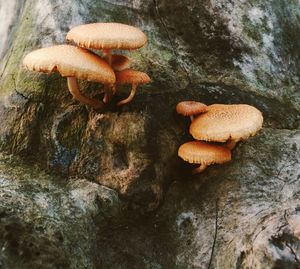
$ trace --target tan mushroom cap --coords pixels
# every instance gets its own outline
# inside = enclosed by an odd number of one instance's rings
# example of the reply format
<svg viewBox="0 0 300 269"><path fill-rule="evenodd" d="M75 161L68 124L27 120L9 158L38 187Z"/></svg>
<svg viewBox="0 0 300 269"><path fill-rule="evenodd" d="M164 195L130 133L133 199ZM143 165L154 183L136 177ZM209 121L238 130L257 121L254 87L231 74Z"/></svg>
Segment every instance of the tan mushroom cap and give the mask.
<svg viewBox="0 0 300 269"><path fill-rule="evenodd" d="M122 71L116 73L116 83L120 85L127 84L146 84L150 82L151 80L149 76L145 73L143 72L137 71L130 69L126 69Z"/></svg>
<svg viewBox="0 0 300 269"><path fill-rule="evenodd" d="M176 110L178 114L181 114L185 116L189 116L202 113L207 111L208 110L206 105L202 103L194 101L183 101L179 103L178 103L176 107Z"/></svg>
<svg viewBox="0 0 300 269"><path fill-rule="evenodd" d="M73 41L80 46L85 48L104 49L128 49L128 50L140 48L140 47L144 46L147 41L146 35L139 29L135 27L124 24L118 23L92 23L90 24L80 25L73 28L69 31L66 38L69 40Z"/></svg>
<svg viewBox="0 0 300 269"><path fill-rule="evenodd" d="M119 55L115 54L117 55L112 55L111 61L111 65L114 70L119 72L123 70L128 69L130 65L130 61L129 58L123 55Z"/></svg>
<svg viewBox="0 0 300 269"><path fill-rule="evenodd" d="M36 50L26 55L23 61L23 66L28 70L47 73L58 71L63 77L75 77L79 79L99 82L105 84L115 84L115 75L111 67L103 60L98 56L84 49L69 45L58 45L56 46L49 47Z"/></svg>
<svg viewBox="0 0 300 269"><path fill-rule="evenodd" d="M208 165L216 163L221 164L227 162L231 160L231 151L225 147L220 146L200 141L192 141L184 144L180 146L178 152L178 156L184 160L190 163Z"/></svg>
<svg viewBox="0 0 300 269"><path fill-rule="evenodd" d="M259 110L252 106L244 104L231 105L215 104L208 106L207 112L196 117L194 121L190 124L190 132L193 137L198 140L213 141L220 142L224 142L230 139L237 141L241 140L246 139L250 136L258 132L262 127L263 122L263 118L262 114Z"/></svg>

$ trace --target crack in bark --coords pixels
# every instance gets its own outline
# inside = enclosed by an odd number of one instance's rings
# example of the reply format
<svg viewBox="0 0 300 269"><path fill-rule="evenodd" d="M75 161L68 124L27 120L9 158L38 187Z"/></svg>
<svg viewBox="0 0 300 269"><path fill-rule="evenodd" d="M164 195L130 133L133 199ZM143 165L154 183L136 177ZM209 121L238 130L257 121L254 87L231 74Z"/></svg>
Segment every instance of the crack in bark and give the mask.
<svg viewBox="0 0 300 269"><path fill-rule="evenodd" d="M287 214L287 210L284 210L284 216L283 216L285 223L284 223L277 228L277 233L279 234L284 227L288 226Z"/></svg>
<svg viewBox="0 0 300 269"><path fill-rule="evenodd" d="M283 181L283 183L280 191L282 191L287 184L292 184L295 182L291 182L288 180L283 180L285 179L281 177L281 175L282 171L287 168L292 167L297 164L298 164L298 161L293 161L295 162L288 164L290 165L281 165L283 166L279 169L278 170L277 174L274 177L282 181ZM296 128L295 130L297 130Z"/></svg>
<svg viewBox="0 0 300 269"><path fill-rule="evenodd" d="M29 101L31 101L31 99L27 96L17 90L17 88L14 76L12 74L14 86L14 91L15 91L17 95L19 95L23 98Z"/></svg>
<svg viewBox="0 0 300 269"><path fill-rule="evenodd" d="M298 257L296 252L295 252L293 248L290 244L286 242L285 244L287 247L291 252L294 257L294 258L296 262L296 263L300 264L300 261Z"/></svg>
<svg viewBox="0 0 300 269"><path fill-rule="evenodd" d="M19 95L23 98L29 101L32 101L29 97L25 95L20 92L15 88L14 87L14 91L15 91L17 95Z"/></svg>
<svg viewBox="0 0 300 269"><path fill-rule="evenodd" d="M167 37L172 49L172 51L176 59L180 58L179 57L179 54L177 53L176 48L170 34L166 24L160 13L157 1L159 0L153 0L154 5L156 14L157 14L158 18L164 29L166 31ZM186 70L185 66L179 63L178 63L183 72L185 73L187 78L189 82L190 85L192 82L187 69ZM176 61L177 63L177 60Z"/></svg>
<svg viewBox="0 0 300 269"><path fill-rule="evenodd" d="M275 176L276 178L281 179L281 174L283 170L287 168L292 167L299 162L295 161L293 162L288 165L282 165L282 167L278 169L278 171L276 175Z"/></svg>
<svg viewBox="0 0 300 269"><path fill-rule="evenodd" d="M219 199L216 199L215 204L215 230L213 242L210 258L208 266L208 269L210 269L212 264L213 256L216 242L218 229L218 205Z"/></svg>
<svg viewBox="0 0 300 269"><path fill-rule="evenodd" d="M16 93L16 94L21 96L23 98L27 100L29 100L29 97L28 97L24 95L20 92L17 90L17 86L15 76L14 74L9 74L12 78L13 83L14 85L14 89L13 89Z"/></svg>
<svg viewBox="0 0 300 269"><path fill-rule="evenodd" d="M13 80L14 87L13 89L15 93L23 98L29 102L34 103L40 103L42 102L38 100L34 100L33 98L31 98L28 96L22 93L17 89L17 85L16 81L15 76L14 74L10 74L11 78L12 76L12 82Z"/></svg>

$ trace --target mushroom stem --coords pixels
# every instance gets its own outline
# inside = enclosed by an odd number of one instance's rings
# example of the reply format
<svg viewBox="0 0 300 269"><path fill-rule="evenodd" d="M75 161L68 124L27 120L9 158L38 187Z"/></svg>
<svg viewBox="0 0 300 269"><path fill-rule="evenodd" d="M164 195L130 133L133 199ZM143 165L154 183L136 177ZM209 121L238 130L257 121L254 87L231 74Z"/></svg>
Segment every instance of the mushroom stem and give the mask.
<svg viewBox="0 0 300 269"><path fill-rule="evenodd" d="M117 86L115 83L112 87L112 94L115 95L117 90Z"/></svg>
<svg viewBox="0 0 300 269"><path fill-rule="evenodd" d="M104 91L105 93L103 98L103 102L106 104L110 102L112 95L112 91L111 87L107 86L109 85L104 85Z"/></svg>
<svg viewBox="0 0 300 269"><path fill-rule="evenodd" d="M236 140L230 139L226 142L225 147L226 147L231 150L234 149L238 141Z"/></svg>
<svg viewBox="0 0 300 269"><path fill-rule="evenodd" d="M125 99L117 103L117 106L120 106L130 102L133 98L136 92L137 86L137 84L132 84L132 88L129 96Z"/></svg>
<svg viewBox="0 0 300 269"><path fill-rule="evenodd" d="M199 167L195 168L192 172L192 174L197 174L203 172L207 167L207 165L201 164Z"/></svg>
<svg viewBox="0 0 300 269"><path fill-rule="evenodd" d="M105 94L103 98L103 101L106 105L106 103L110 103L109 102L116 93L116 84L115 84L110 87L106 86L105 84L104 89Z"/></svg>
<svg viewBox="0 0 300 269"><path fill-rule="evenodd" d="M111 49L104 49L104 55L108 64L111 66L112 62L112 58Z"/></svg>
<svg viewBox="0 0 300 269"><path fill-rule="evenodd" d="M79 90L77 80L75 77L67 77L68 88L73 97L80 102L84 104L92 106L94 109L99 110L97 109L102 109L104 106L103 102L102 102L98 100L87 97L81 94L81 93Z"/></svg>

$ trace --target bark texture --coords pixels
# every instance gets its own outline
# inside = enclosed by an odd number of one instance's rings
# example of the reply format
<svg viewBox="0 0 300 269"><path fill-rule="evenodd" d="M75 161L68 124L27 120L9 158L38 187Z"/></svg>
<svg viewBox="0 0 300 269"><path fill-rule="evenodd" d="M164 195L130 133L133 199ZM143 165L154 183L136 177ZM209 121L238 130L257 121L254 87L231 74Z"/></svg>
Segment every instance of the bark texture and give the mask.
<svg viewBox="0 0 300 269"><path fill-rule="evenodd" d="M0 151L0 268L126 268L300 268L300 135L299 126L300 96L300 5L298 0L252 0L248 1L234 0L177 1L165 0L143 1L48 0L0 1L0 34L4 37L0 42ZM64 42L65 35L72 26L97 21L114 21L139 26L149 38L147 47L129 53L134 68L149 74L153 82L149 85L140 87L133 102L121 108L116 108L116 103L128 95L129 88L121 90L104 113L97 113L73 100L68 92L66 79L56 74L46 75L24 71L21 66L23 55L34 49ZM255 137L239 145L233 152L233 160L229 164L209 167L203 174L191 176L191 167L177 159L177 150L180 145L192 139L188 133L189 119L176 115L175 105L182 100L194 100L206 103L248 103L263 111L265 121L263 130ZM89 96L102 99L104 90L97 84L81 82L81 88Z"/></svg>

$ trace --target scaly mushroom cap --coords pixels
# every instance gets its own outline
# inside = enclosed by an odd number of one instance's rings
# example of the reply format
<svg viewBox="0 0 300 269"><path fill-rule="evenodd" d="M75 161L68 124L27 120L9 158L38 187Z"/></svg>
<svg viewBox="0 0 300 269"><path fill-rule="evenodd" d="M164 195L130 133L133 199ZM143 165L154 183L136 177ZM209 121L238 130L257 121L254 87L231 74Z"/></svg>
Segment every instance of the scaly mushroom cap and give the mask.
<svg viewBox="0 0 300 269"><path fill-rule="evenodd" d="M59 45L55 46L39 49L29 53L25 57L23 61L23 66L28 70L40 72L49 73L58 71L63 77L75 77L79 79L99 82L105 84L110 85L115 83L115 74L111 67L103 60L98 56L88 51L88 50L68 45Z"/></svg>
<svg viewBox="0 0 300 269"><path fill-rule="evenodd" d="M142 47L147 42L147 38L145 34L139 29L135 27L119 23L92 23L90 24L80 25L73 28L69 31L66 38L69 40L73 41L81 47L87 48L102 49L129 49L127 50L136 49Z"/></svg>
<svg viewBox="0 0 300 269"><path fill-rule="evenodd" d="M221 164L227 162L231 160L231 151L225 147L220 146L200 141L192 141L184 144L180 146L178 152L178 156L184 160L190 163L208 165L216 163Z"/></svg>
<svg viewBox="0 0 300 269"><path fill-rule="evenodd" d="M130 69L126 69L122 71L116 73L116 83L120 85L127 84L146 84L150 82L151 80L149 76L145 73L143 72L137 71Z"/></svg>
<svg viewBox="0 0 300 269"><path fill-rule="evenodd" d="M230 139L238 141L239 140L247 139L249 136L254 135L262 128L263 120L262 114L259 110L252 106L244 104L231 105L215 104L208 106L207 112L196 117L190 126L190 133L195 139L209 141L224 142Z"/></svg>
<svg viewBox="0 0 300 269"><path fill-rule="evenodd" d="M208 110L206 105L202 103L194 101L183 101L179 103L178 103L176 107L176 110L178 114L181 114L185 116L190 116L202 113L207 111Z"/></svg>
<svg viewBox="0 0 300 269"><path fill-rule="evenodd" d="M119 72L128 68L129 68L130 64L130 62L129 58L123 55L112 55L111 60L111 65L113 69L114 70Z"/></svg>

